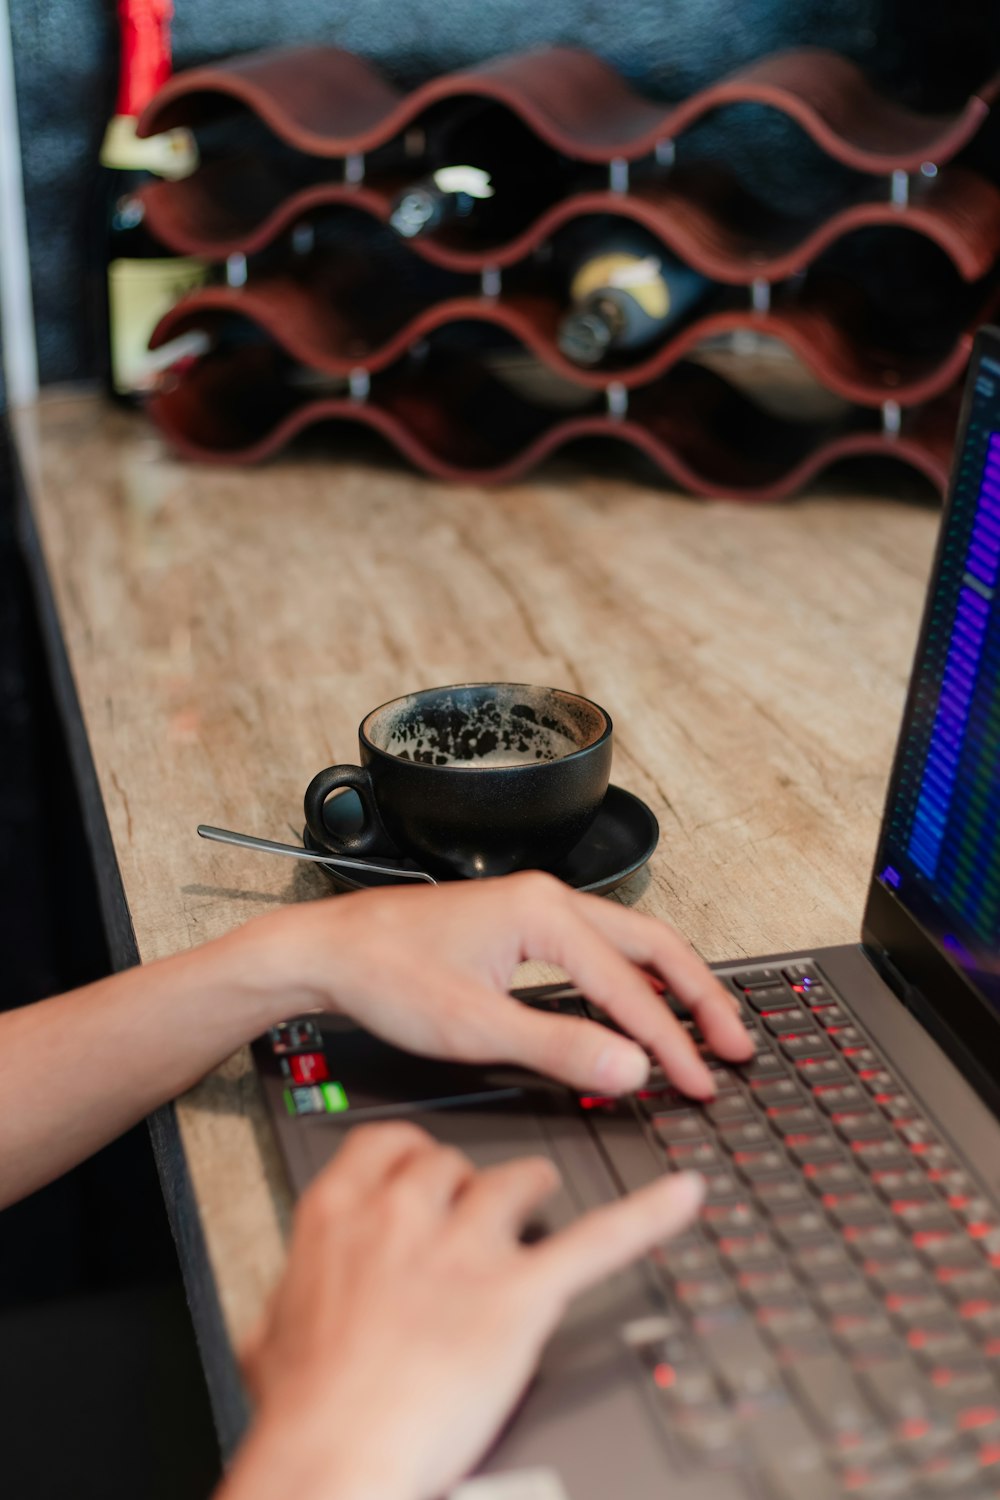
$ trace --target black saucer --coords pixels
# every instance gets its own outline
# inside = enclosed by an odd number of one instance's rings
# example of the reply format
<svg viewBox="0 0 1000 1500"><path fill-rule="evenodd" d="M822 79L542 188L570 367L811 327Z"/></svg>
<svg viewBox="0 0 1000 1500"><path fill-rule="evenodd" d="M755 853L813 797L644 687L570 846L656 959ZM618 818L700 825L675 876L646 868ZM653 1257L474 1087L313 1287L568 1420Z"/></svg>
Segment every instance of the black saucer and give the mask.
<svg viewBox="0 0 1000 1500"><path fill-rule="evenodd" d="M588 831L553 873L576 889L600 895L610 893L644 866L655 850L659 837L659 825L651 809L634 794L611 784L594 822ZM396 879L391 873L354 872L332 866L320 866L336 889L353 891L414 882ZM345 833L357 826L352 798L342 795L328 800L323 813L333 833L343 821ZM302 838L308 849L320 848L306 828ZM403 866L417 868L408 859Z"/></svg>

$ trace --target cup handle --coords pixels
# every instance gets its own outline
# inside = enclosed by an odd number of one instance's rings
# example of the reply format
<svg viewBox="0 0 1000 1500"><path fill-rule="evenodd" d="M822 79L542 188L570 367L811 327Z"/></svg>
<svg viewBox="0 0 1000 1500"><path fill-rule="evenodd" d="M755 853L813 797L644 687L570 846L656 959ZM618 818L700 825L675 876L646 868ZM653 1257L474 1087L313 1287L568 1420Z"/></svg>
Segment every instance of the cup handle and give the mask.
<svg viewBox="0 0 1000 1500"><path fill-rule="evenodd" d="M318 845L333 852L354 856L395 853L378 816L368 771L364 767L347 764L325 768L312 779L305 793L304 804L305 819L310 833ZM331 832L325 823L323 809L332 792L342 788L349 788L357 792L362 805L364 821L360 830L352 835L338 835Z"/></svg>

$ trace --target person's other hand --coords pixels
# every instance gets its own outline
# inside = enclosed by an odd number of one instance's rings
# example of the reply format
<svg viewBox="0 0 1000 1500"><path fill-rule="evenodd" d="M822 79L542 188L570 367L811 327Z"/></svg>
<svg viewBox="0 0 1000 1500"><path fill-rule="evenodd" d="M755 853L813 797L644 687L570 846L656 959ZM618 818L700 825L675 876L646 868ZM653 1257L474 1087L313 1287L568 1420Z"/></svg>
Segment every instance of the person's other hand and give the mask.
<svg viewBox="0 0 1000 1500"><path fill-rule="evenodd" d="M523 1159L478 1173L460 1152L440 1146L412 1124L396 1123L360 1127L303 1197L296 1214L288 1265L262 1330L245 1357L245 1371L257 1408L257 1425L224 1493L227 1500L266 1494L267 1475L280 1468L280 1492L310 1500L431 1500L459 1481L483 1454L527 1383L543 1345L573 1297L686 1226L700 1206L704 1185L693 1173L667 1177L527 1247L518 1238L527 1219L558 1183L554 1167L546 1159Z"/></svg>
<svg viewBox="0 0 1000 1500"><path fill-rule="evenodd" d="M387 1041L418 1054L475 1063L500 1062L528 1066L584 1091L613 1095L640 1087L648 1074L647 1048L680 1090L702 1099L713 1095L712 1076L691 1039L649 980L656 975L693 1014L709 1047L722 1059L739 1063L751 1057L754 1047L738 1018L735 1001L677 933L666 924L607 899L573 891L551 876L533 872L492 880L418 889L381 889L299 906L249 923L239 936L259 949L253 962L301 1010L318 1008L345 1013ZM536 1010L512 1000L507 992L518 963L532 958L555 964L634 1041L596 1022Z"/></svg>

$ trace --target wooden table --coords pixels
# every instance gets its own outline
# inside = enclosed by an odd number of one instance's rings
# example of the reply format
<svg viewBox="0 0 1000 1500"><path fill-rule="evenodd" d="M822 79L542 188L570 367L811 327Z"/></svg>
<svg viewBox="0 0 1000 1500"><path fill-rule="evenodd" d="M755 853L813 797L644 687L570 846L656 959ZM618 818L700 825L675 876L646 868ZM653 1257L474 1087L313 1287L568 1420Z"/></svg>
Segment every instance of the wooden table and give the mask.
<svg viewBox="0 0 1000 1500"><path fill-rule="evenodd" d="M647 799L661 821L662 841L650 867L620 895L675 922L711 960L855 938L937 522L933 506L853 491L771 508L693 501L619 477L586 477L568 465L496 492L428 483L381 458L301 455L255 471L192 468L172 461L141 417L108 410L91 396L55 395L17 416L16 435L26 482L25 528L97 861L117 965L151 960L214 937L275 904L326 894L322 873L196 839L199 820L284 839L301 827L301 793L316 768L356 756L356 727L365 710L406 689L472 679L521 680L574 687L608 706L617 726L614 780ZM151 1123L223 1444L234 1443L245 1415L230 1348L253 1324L281 1267L289 1204L245 1050Z"/></svg>

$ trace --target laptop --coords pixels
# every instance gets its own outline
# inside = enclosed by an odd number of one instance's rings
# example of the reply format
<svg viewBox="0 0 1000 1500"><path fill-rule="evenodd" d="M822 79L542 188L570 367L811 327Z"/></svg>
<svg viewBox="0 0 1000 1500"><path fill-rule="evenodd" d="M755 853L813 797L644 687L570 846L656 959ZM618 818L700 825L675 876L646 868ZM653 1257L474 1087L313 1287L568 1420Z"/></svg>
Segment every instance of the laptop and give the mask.
<svg viewBox="0 0 1000 1500"><path fill-rule="evenodd" d="M758 1051L743 1068L712 1061L719 1095L708 1107L683 1098L655 1067L646 1089L624 1100L591 1099L510 1068L471 1068L412 1059L336 1018L292 1020L254 1043L260 1078L293 1190L300 1191L336 1152L350 1125L403 1114L483 1165L543 1151L557 1162L565 1186L532 1232L542 1233L665 1172L695 1166L707 1178L708 1197L697 1227L574 1303L546 1351L536 1380L477 1475L459 1489L461 1500L787 1500L885 1500L898 1496L1000 1497L1000 440L1000 331L985 330L976 341L959 428L956 456L859 943L715 966L741 1002ZM519 993L524 1003L596 1015L584 997L559 985Z"/></svg>

